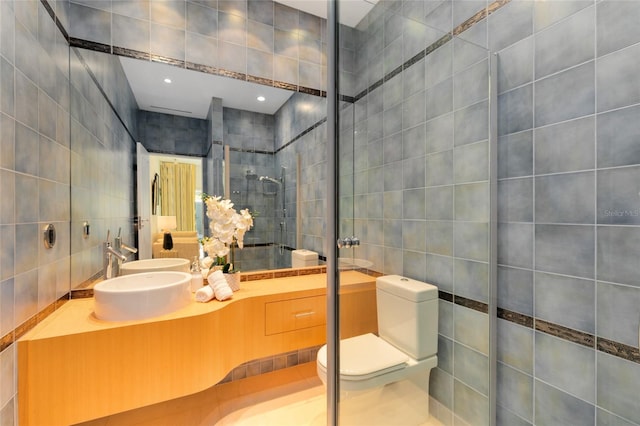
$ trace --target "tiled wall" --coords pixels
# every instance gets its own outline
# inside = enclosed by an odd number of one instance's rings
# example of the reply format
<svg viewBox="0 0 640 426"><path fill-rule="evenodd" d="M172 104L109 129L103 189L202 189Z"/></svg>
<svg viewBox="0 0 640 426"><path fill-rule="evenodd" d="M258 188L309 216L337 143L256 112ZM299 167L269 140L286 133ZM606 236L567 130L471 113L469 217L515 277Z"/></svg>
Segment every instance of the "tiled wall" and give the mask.
<svg viewBox="0 0 640 426"><path fill-rule="evenodd" d="M118 54L164 62L285 88L317 91L324 90L326 71L324 21L317 17L268 0L145 1L127 0L114 2L108 1L72 0L69 11L71 36L84 41L104 45L105 49Z"/></svg>
<svg viewBox="0 0 640 426"><path fill-rule="evenodd" d="M230 198L237 209L247 208L256 215L253 228L245 235L244 243L248 246L241 250L236 250L235 264L242 271L273 268L276 260L271 244L277 241L275 232L277 228L279 209L279 200L282 195L279 187L272 183L264 184L258 180L259 176L280 177L276 173L274 149L274 116L265 114L228 108L223 108L223 143L230 146L230 169L224 172L229 173L230 185Z"/></svg>
<svg viewBox="0 0 640 426"><path fill-rule="evenodd" d="M485 202L485 142L478 138L484 131L472 108L486 102L474 82L486 79L486 48L498 54L499 218L498 424L640 424L638 332L638 207L638 122L640 103L638 58L640 1L503 1L461 27L465 20L484 8L484 1L427 1L381 2L344 43L353 54L352 73L343 76L356 103L344 112L353 119L340 130L355 139L350 170L341 170L343 176L353 175L354 228L365 243L363 256L374 260L380 272L395 272L436 283L441 287L439 368L432 373L431 394L454 415L439 417L445 423L486 424L487 315L481 311L486 301ZM40 1L1 1L0 6L0 170L1 206L0 319L3 341L0 357L0 423L13 424L16 404L14 339L22 326L68 290L68 276L75 282L97 270L101 237L131 213L133 154L126 135L86 75L68 93L66 43ZM234 3L215 4L218 35L213 37L188 26L188 8L203 4L184 2L183 27L173 28L151 13L151 2L108 2L107 12L96 7L99 3L71 4L72 16L84 13L98 33L117 37L128 32L111 30L120 17L141 21L149 33L149 47L129 48L189 61L189 39L215 43L219 59L229 45L240 46L247 64L228 64L249 71L250 31L259 13L252 9L268 2L239 2L241 13L227 9ZM75 177L46 166L54 156L58 165L71 158L93 166L82 175L98 186L96 197L102 200L91 213L94 239L82 252L81 264L91 268L73 274L68 250L47 252L40 248L39 227L46 222L60 223L57 247L73 247L66 225L77 217L64 200ZM277 154L288 163L300 152L303 166L304 247L324 251L324 125L312 123L292 144L277 145ZM266 26L273 29L273 80L279 56L286 58L279 18ZM48 2L62 25L69 29L67 2ZM154 35L183 37L183 54L173 43L154 43ZM93 76L105 90L122 86L98 73ZM245 37L228 22L236 15L245 23ZM74 127L87 150L72 150ZM106 26L92 17L110 15ZM300 56L300 41L288 45ZM149 9L131 11L139 4L149 4ZM454 27L456 38L445 37Z"/></svg>
<svg viewBox="0 0 640 426"><path fill-rule="evenodd" d="M141 110L137 111L138 141L142 143L149 152L205 157L210 148L210 141L207 134L209 126L207 120L166 114Z"/></svg>
<svg viewBox="0 0 640 426"><path fill-rule="evenodd" d="M68 45L44 6L38 1L1 1L0 6L0 316L0 420L0 424L13 424L17 405L16 392L16 370L17 360L14 342L30 324L37 322L37 313L53 311L57 299L68 293L71 263L69 222L71 217L69 186L70 182L69 71ZM57 242L53 249L45 249L41 232L43 225L53 223L57 231ZM51 2L52 9L62 4Z"/></svg>
<svg viewBox="0 0 640 426"><path fill-rule="evenodd" d="M640 17L640 2L607 0L594 2L512 2L490 17L488 23L489 44L499 57L499 227L498 272L499 307L503 309L498 330L498 417L501 424L632 424L640 423L637 396L640 392L640 356L638 349L640 282L638 275L640 187L640 110L639 73L640 35L636 25Z"/></svg>
<svg viewBox="0 0 640 426"><path fill-rule="evenodd" d="M128 86L122 84L124 76L115 57L101 57L92 52L70 52L63 27L68 23L68 2L0 1L0 128L2 136L0 154L0 187L2 202L0 213L0 331L2 335L0 358L0 424L15 424L17 417L15 340L67 299L70 289L98 273L102 268L101 244L110 228L113 237L121 226L124 241L131 241L133 206L133 137L126 132L124 124L135 132L135 117L126 112L135 110L135 102ZM58 232L54 249L45 249L40 230L46 223L54 223ZM87 238L82 237L83 221L90 222L91 235ZM115 102L109 105L102 92L106 92ZM116 116L112 107L123 113Z"/></svg>
<svg viewBox="0 0 640 426"><path fill-rule="evenodd" d="M111 242L120 231L123 242L134 245L135 241L133 223L135 198L134 179L136 116L137 105L117 57L88 50L72 48L70 53L71 151L71 251L72 255L71 288L76 288L103 271L103 244L109 232ZM83 222L89 222L91 232L88 237L83 236Z"/></svg>
<svg viewBox="0 0 640 426"><path fill-rule="evenodd" d="M360 24L355 59L357 92L353 106L342 111L340 166L342 196L340 207L348 219L341 222L341 235L353 231L363 244L357 249L340 250L342 255L368 259L374 263L372 269L385 274L399 274L435 284L440 289L438 356L438 367L431 372L430 394L442 405L455 413L456 422L464 421L476 425L489 424L489 318L487 308L489 297L489 57L487 48L451 35L451 2L401 2L380 3ZM444 424L453 424L453 417L443 411L436 414Z"/></svg>
<svg viewBox="0 0 640 426"><path fill-rule="evenodd" d="M498 54L498 151L498 389L498 424L639 424L640 356L638 349L638 211L640 207L638 176L638 124L640 99L638 69L640 1L504 1L488 4L455 0L438 2L404 1L379 4L359 26L359 44L356 50L356 99L354 115L354 137L354 229L366 236L365 253L386 273L399 273L436 283L441 288L439 366L432 374L431 393L444 409L437 414L444 424L487 424L487 316L479 311L487 300L484 216L487 212L486 195L481 195L486 173L487 144L467 137L483 134L482 120L471 120L473 108L483 102L480 96L463 117L456 105L486 90L486 48ZM451 31L455 37L413 62L414 42L428 46L442 34ZM466 209L464 187L479 190Z"/></svg>
<svg viewBox="0 0 640 426"><path fill-rule="evenodd" d="M287 224L287 243L290 247L301 248L318 252L321 257L326 254L325 232L326 222L325 206L326 190L326 99L306 94L296 93L275 113L275 139L277 163L287 168L287 178L286 203L288 215ZM300 236L296 232L296 223L293 219L299 204L300 210ZM300 181L297 182L296 174L298 157L300 158ZM300 200L296 195L296 181L300 190Z"/></svg>

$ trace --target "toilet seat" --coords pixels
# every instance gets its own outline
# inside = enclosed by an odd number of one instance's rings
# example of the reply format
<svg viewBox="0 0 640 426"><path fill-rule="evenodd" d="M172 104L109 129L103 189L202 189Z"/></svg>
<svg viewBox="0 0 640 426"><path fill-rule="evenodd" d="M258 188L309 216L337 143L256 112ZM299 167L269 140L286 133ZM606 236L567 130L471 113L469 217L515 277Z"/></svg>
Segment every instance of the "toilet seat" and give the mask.
<svg viewBox="0 0 640 426"><path fill-rule="evenodd" d="M407 355L381 338L371 333L366 334L342 340L340 343L340 379L354 381L364 380L394 371L405 368L407 363L410 359ZM327 360L326 345L324 345L318 352L317 360L320 367L326 371Z"/></svg>

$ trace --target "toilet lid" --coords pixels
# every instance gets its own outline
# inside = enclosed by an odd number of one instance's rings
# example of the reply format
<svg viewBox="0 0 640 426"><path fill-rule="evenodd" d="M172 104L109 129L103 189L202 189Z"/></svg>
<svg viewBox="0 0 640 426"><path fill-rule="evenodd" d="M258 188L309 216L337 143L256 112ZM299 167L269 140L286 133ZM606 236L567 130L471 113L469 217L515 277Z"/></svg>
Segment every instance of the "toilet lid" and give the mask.
<svg viewBox="0 0 640 426"><path fill-rule="evenodd" d="M376 375L403 368L404 364L409 360L408 356L382 339L370 333L358 336L342 340L340 344L340 378L347 381L351 375L353 380L361 380L365 376ZM327 358L325 345L318 352L318 361L322 367L326 369Z"/></svg>

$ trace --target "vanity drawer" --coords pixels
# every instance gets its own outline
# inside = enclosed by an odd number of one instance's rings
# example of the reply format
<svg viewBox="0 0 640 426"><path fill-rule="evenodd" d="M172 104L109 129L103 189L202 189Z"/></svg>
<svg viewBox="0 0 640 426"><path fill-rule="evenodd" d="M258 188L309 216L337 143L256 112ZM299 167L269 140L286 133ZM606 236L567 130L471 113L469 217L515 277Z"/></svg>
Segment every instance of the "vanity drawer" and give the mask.
<svg viewBox="0 0 640 426"><path fill-rule="evenodd" d="M265 303L265 335L269 335L302 329L311 327L324 325L326 321L326 296L316 296Z"/></svg>

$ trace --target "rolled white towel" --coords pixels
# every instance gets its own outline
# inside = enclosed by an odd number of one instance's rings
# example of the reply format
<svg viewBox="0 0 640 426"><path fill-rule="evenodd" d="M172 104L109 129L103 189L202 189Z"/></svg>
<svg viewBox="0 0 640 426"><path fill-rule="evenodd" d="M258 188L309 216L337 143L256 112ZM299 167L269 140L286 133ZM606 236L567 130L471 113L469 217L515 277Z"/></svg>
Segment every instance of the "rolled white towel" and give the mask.
<svg viewBox="0 0 640 426"><path fill-rule="evenodd" d="M222 278L217 278L211 281L209 281L209 285L213 287L215 289L216 286L221 284L224 285L229 285L224 277Z"/></svg>
<svg viewBox="0 0 640 426"><path fill-rule="evenodd" d="M226 284L221 284L216 286L215 291L215 296L219 301L223 301L229 299L233 296L233 292L229 286L225 283Z"/></svg>
<svg viewBox="0 0 640 426"><path fill-rule="evenodd" d="M212 283L217 280L224 279L225 279L224 276L223 272L220 270L216 270L208 276L208 282L211 283Z"/></svg>
<svg viewBox="0 0 640 426"><path fill-rule="evenodd" d="M213 288L210 286L204 286L196 291L195 296L195 300L198 302L203 302L201 303L207 302L211 300L215 297L215 293Z"/></svg>
<svg viewBox="0 0 640 426"><path fill-rule="evenodd" d="M224 275L221 270L216 270L208 276L207 280L210 288L214 291L215 298L221 301L227 300L233 296L233 292L229 286Z"/></svg>

